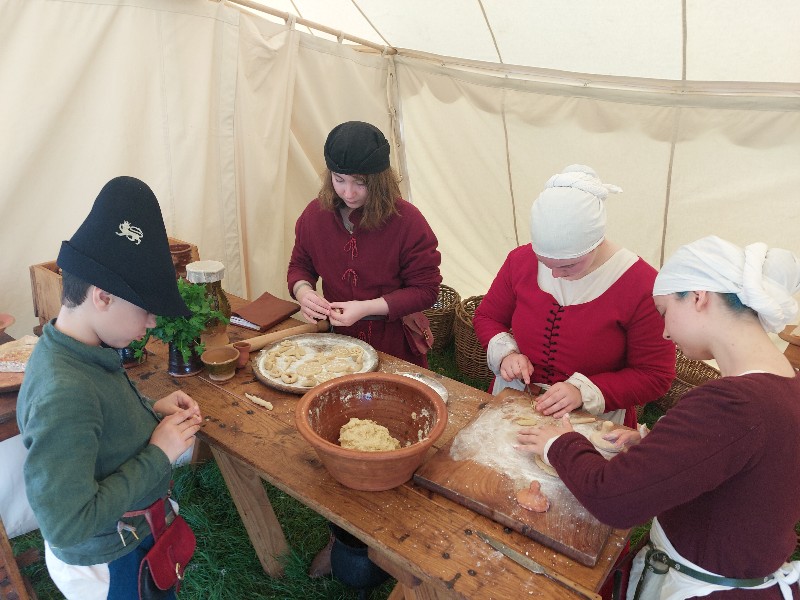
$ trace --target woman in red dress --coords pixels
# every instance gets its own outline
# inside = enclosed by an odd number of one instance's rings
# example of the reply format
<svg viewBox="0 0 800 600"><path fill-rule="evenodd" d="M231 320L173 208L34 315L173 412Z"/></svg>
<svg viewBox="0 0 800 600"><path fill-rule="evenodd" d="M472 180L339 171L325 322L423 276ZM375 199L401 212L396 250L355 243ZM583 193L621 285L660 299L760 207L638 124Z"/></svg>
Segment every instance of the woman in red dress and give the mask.
<svg viewBox="0 0 800 600"><path fill-rule="evenodd" d="M636 427L635 407L655 400L667 391L675 375L675 351L673 345L660 337L658 316L651 295L656 270L632 252L605 238L607 194L622 190L602 182L591 168L574 164L551 178L531 208L531 243L512 250L475 313L474 326L479 341L486 347L489 366L497 376L492 387L495 394L507 386L521 389L532 382L546 389L537 401L537 410L556 417L579 408L630 427Z"/></svg>

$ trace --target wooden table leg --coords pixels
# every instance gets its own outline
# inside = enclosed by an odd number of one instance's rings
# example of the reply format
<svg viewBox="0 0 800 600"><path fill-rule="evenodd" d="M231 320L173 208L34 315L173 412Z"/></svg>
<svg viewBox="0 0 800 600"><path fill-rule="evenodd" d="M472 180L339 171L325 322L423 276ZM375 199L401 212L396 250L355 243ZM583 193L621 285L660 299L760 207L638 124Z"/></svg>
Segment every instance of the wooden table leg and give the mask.
<svg viewBox="0 0 800 600"><path fill-rule="evenodd" d="M253 546L264 570L272 577L282 577L285 569L277 558L288 553L289 549L287 541L264 489L263 484L258 474L243 462L213 447L212 451Z"/></svg>
<svg viewBox="0 0 800 600"><path fill-rule="evenodd" d="M198 439L195 440L191 460L191 464L195 466L205 463L212 458L212 455L210 447L205 441Z"/></svg>

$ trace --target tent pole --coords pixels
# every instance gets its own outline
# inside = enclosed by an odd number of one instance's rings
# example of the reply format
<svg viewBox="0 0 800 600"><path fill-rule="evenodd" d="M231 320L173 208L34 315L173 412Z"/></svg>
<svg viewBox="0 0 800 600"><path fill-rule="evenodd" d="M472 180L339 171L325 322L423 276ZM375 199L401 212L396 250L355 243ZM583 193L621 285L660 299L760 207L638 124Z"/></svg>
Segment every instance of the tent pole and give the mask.
<svg viewBox="0 0 800 600"><path fill-rule="evenodd" d="M288 22L293 18L295 23L326 33L335 37L340 41L343 39L374 49L384 54L392 55L397 53L397 49L387 46L383 46L362 38L345 33L315 22L299 17L287 12L277 10L249 0L224 0L224 4L235 4L274 16Z"/></svg>

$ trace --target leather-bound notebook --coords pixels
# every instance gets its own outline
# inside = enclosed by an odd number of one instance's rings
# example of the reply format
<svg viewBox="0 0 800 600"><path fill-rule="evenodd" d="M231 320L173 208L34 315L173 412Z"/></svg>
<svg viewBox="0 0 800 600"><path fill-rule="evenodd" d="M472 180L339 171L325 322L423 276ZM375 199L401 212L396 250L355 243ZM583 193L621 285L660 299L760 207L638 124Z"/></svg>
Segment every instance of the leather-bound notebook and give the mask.
<svg viewBox="0 0 800 600"><path fill-rule="evenodd" d="M296 303L275 297L268 292L265 292L255 300L233 312L230 320L231 324L264 332L300 310L300 306Z"/></svg>

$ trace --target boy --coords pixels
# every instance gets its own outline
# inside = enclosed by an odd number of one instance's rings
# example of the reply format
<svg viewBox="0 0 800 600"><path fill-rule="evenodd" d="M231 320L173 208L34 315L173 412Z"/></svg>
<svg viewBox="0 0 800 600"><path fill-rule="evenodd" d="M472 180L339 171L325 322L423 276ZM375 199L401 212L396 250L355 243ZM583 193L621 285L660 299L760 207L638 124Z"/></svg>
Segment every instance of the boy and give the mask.
<svg viewBox="0 0 800 600"><path fill-rule="evenodd" d="M57 318L46 325L28 364L17 407L18 425L29 452L24 465L25 488L45 541L45 557L51 577L67 599L137 598L139 562L154 541L144 517L125 517L124 512L143 509L169 493L172 463L191 446L202 419L196 402L180 390L154 402L141 396L125 373L115 348L125 347L155 325L155 314L171 316L189 314L178 292L166 232L157 199L148 186L133 177L118 177L105 184L85 221L69 241L63 241L57 262L63 275L62 306Z"/></svg>

